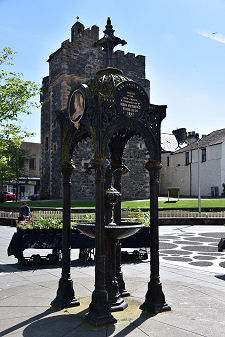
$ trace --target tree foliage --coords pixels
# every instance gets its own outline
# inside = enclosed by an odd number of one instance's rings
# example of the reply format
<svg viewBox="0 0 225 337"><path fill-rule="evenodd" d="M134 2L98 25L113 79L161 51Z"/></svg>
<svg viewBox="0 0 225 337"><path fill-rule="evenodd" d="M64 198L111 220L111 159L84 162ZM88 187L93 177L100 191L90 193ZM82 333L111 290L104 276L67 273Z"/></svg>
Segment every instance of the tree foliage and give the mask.
<svg viewBox="0 0 225 337"><path fill-rule="evenodd" d="M4 140L17 141L19 138L21 142L23 138L27 136L31 136L33 134L23 130L20 124L22 115L24 114L28 115L31 114L33 108L39 106L33 99L40 91L38 87L34 82L30 81L24 81L22 73L17 73L11 70L13 66L14 55L17 54L9 47L3 49L0 53L0 139Z"/></svg>
<svg viewBox="0 0 225 337"><path fill-rule="evenodd" d="M40 91L37 85L31 81L25 81L23 78L23 74L12 71L15 52L9 47L5 47L0 53L0 182L2 186L4 181L13 180L18 183L19 177L24 176L24 161L28 159L28 154L21 148L21 144L25 137L34 135L30 132L28 132L21 127L21 119L24 114L28 115L32 113L32 109L40 106L34 100L35 96L39 94Z"/></svg>
<svg viewBox="0 0 225 337"><path fill-rule="evenodd" d="M2 190L4 182L11 180L15 182L16 188L16 199L18 196L18 190L19 178L26 177L26 173L25 166L26 162L30 159L30 155L28 151L22 148L20 142L6 141L2 146L0 142L0 185Z"/></svg>

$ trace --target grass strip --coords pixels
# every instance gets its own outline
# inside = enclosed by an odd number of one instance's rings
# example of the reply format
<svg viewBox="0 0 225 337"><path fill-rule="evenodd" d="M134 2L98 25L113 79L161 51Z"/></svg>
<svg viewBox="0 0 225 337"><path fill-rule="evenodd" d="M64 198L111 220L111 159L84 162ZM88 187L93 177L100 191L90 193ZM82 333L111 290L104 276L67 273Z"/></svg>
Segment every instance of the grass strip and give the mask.
<svg viewBox="0 0 225 337"><path fill-rule="evenodd" d="M198 207L198 200L194 200L190 199L190 200L169 201L159 201L159 208L170 208L172 207L177 208L188 207L186 208ZM62 201L41 201L27 201L27 204L31 207L45 207L58 208L62 208ZM122 201L122 208L142 208L149 207L149 200L133 200L131 201ZM225 207L225 199L201 199L201 207ZM95 207L95 201L71 201L71 208L88 208ZM8 207L21 206L21 202L6 202L0 204L0 206L4 207Z"/></svg>

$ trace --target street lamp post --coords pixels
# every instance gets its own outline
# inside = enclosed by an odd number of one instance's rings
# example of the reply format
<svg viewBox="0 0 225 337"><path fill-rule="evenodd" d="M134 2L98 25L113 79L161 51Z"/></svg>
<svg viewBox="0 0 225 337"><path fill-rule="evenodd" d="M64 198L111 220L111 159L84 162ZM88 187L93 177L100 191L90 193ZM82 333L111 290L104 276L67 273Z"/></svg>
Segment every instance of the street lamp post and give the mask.
<svg viewBox="0 0 225 337"><path fill-rule="evenodd" d="M199 139L197 140L198 152L198 211L200 217L201 215L201 196L200 181L200 152L199 143Z"/></svg>

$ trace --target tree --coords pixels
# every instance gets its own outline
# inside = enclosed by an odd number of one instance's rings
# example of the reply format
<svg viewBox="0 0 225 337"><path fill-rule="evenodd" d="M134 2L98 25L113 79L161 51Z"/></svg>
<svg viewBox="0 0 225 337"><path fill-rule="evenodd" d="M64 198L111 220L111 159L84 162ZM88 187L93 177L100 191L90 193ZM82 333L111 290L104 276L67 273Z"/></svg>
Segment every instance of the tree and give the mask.
<svg viewBox="0 0 225 337"><path fill-rule="evenodd" d="M30 153L22 148L21 149L20 142L12 142L8 141L7 143L0 145L0 178L1 190L2 190L4 182L9 181L11 180L15 182L16 188L16 202L18 198L18 193L19 179L22 177L26 177L25 163L30 159Z"/></svg>
<svg viewBox="0 0 225 337"><path fill-rule="evenodd" d="M28 154L21 148L21 144L25 137L34 135L33 133L25 131L20 125L21 119L20 119L23 114L29 115L32 111L32 109L41 106L32 99L41 92L38 87L33 81L24 81L22 73L16 73L11 70L13 66L12 62L16 53L9 47L6 47L0 53L0 181L2 185L4 181L11 180L15 180L17 183L17 188L19 178L24 171L24 160L28 160Z"/></svg>
<svg viewBox="0 0 225 337"><path fill-rule="evenodd" d="M38 87L33 81L27 81L23 80L23 74L11 71L13 64L12 62L16 53L9 47L3 49L0 53L0 124L0 138L3 139L12 141L20 139L21 141L27 136L31 136L32 134L22 129L20 125L20 118L22 114L30 115L34 107L39 107L39 104L32 100L32 99L41 92Z"/></svg>

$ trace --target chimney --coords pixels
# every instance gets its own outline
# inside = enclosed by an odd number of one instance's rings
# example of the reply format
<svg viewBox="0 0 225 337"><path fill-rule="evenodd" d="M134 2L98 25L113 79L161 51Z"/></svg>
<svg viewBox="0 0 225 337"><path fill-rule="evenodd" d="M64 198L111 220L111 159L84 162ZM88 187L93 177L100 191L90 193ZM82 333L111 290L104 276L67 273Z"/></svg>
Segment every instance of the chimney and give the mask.
<svg viewBox="0 0 225 337"><path fill-rule="evenodd" d="M182 128L174 130L172 132L176 138L176 139L178 143L178 145L182 145L185 141L187 137L187 135L186 128Z"/></svg>
<svg viewBox="0 0 225 337"><path fill-rule="evenodd" d="M190 144L196 142L199 138L199 134L194 131L190 131L192 132L188 132L186 142Z"/></svg>

